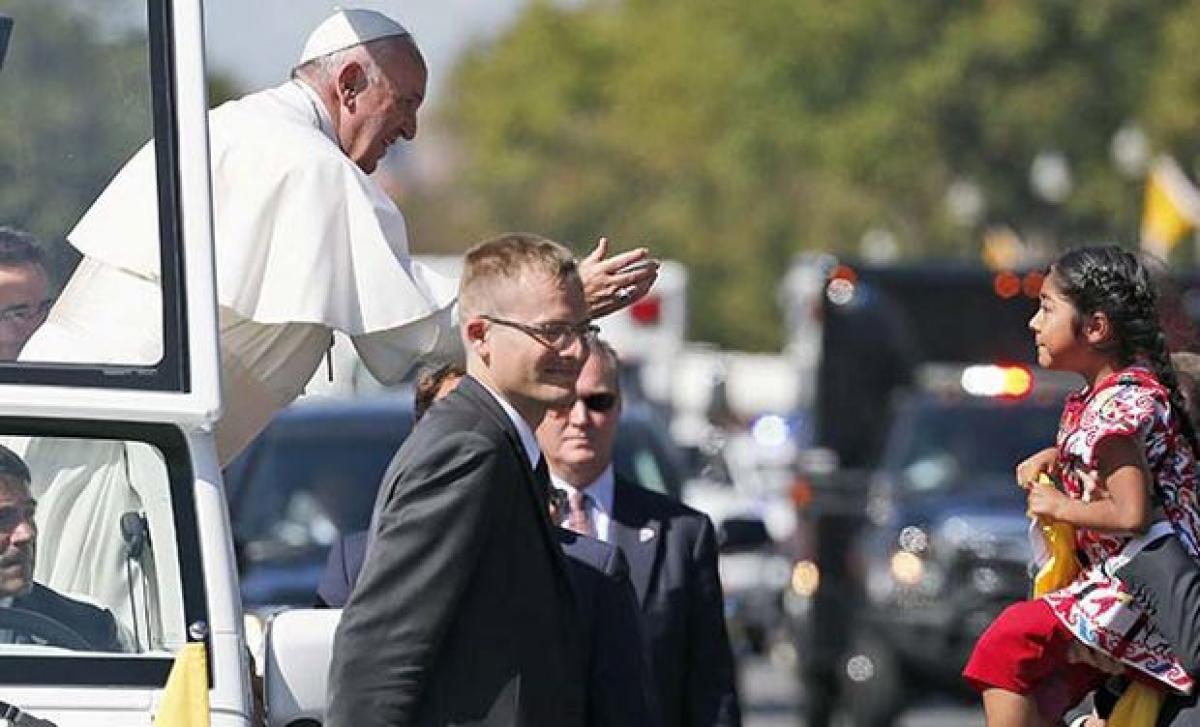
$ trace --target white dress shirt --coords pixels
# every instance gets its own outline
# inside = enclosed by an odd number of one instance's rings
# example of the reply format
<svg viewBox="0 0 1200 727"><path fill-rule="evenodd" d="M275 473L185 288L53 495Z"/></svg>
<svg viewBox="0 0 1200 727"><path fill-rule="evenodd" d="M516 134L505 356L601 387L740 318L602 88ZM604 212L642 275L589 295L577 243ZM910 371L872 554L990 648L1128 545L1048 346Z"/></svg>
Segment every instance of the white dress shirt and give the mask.
<svg viewBox="0 0 1200 727"><path fill-rule="evenodd" d="M532 467L536 469L542 455L535 434L529 425L520 415L511 404L480 379L471 377L478 383L497 401L517 429L522 445Z"/></svg>
<svg viewBox="0 0 1200 727"><path fill-rule="evenodd" d="M582 489L582 493L587 496L587 509L598 539L611 544L611 523L613 507L615 482L613 469L611 463L593 482ZM577 489L551 471L551 480L554 487L568 493ZM569 514L564 512L558 524L566 529Z"/></svg>

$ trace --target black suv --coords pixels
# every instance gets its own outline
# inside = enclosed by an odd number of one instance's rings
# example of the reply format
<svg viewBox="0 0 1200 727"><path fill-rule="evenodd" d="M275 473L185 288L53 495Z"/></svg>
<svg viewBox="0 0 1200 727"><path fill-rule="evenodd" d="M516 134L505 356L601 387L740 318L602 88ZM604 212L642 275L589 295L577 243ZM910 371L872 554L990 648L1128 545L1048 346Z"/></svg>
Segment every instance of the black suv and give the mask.
<svg viewBox="0 0 1200 727"><path fill-rule="evenodd" d="M1014 482L1015 464L1034 452L1053 443L1064 393L1060 390L1017 399L929 392L913 394L899 404L890 430L881 467L873 475L866 498L866 518L852 556L860 605L851 626L848 646L837 665L842 703L856 725L890 724L915 688L953 690L963 687L960 673L978 636L1006 605L1028 597L1030 587L1028 525L1024 495Z"/></svg>

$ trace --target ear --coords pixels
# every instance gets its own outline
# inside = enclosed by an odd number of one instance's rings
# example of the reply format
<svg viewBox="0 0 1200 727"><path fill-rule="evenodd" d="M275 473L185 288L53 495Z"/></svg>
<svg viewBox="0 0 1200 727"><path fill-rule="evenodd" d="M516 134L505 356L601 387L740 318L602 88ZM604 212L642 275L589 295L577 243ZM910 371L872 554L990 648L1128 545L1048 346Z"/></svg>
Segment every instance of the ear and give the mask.
<svg viewBox="0 0 1200 727"><path fill-rule="evenodd" d="M337 74L335 92L340 106L350 109L354 108L357 96L363 92L367 85L367 75L365 70L359 62L351 60L342 65Z"/></svg>
<svg viewBox="0 0 1200 727"><path fill-rule="evenodd" d="M463 328L467 344L471 352L478 355L485 360L490 348L487 338L487 334L489 329L488 322L481 318L475 317L471 317L464 323Z"/></svg>
<svg viewBox="0 0 1200 727"><path fill-rule="evenodd" d="M1113 342L1113 327L1111 321L1103 311L1095 311L1084 319L1082 330L1085 341L1094 348L1109 348Z"/></svg>

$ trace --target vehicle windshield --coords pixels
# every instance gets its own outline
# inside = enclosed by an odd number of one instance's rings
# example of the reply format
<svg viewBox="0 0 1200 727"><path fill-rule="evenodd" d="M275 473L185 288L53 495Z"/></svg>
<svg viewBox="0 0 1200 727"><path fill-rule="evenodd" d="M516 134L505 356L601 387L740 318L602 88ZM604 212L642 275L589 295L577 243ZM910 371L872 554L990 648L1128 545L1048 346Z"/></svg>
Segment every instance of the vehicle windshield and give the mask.
<svg viewBox="0 0 1200 727"><path fill-rule="evenodd" d="M181 552L182 535L176 519L192 505L177 502L164 451L147 441L34 436L8 433L0 437L0 667L10 656L169 656L187 641ZM106 675L110 683L121 683L121 666Z"/></svg>
<svg viewBox="0 0 1200 727"><path fill-rule="evenodd" d="M964 486L990 483L1005 487L1011 486L1015 465L1033 453L1053 444L1059 417L1059 406L1055 404L972 401L954 402L923 401L905 410L894 429L901 433L888 457L889 470L898 474L902 488L919 492L934 492Z"/></svg>
<svg viewBox="0 0 1200 727"><path fill-rule="evenodd" d="M21 366L0 366L0 382L186 390L174 313L178 306L173 176L160 171L170 168L170 148L155 149L166 132L171 85L163 39L151 35L168 26L153 19L170 13L171 4L136 0L81 2L77 0L7 0L0 9L8 24L8 44L0 73L0 237L0 363L20 361ZM112 203L118 196L103 193L116 178L130 203ZM133 329L116 312L132 310L143 318ZM137 178L118 174L137 154ZM95 213L108 198L107 213Z"/></svg>

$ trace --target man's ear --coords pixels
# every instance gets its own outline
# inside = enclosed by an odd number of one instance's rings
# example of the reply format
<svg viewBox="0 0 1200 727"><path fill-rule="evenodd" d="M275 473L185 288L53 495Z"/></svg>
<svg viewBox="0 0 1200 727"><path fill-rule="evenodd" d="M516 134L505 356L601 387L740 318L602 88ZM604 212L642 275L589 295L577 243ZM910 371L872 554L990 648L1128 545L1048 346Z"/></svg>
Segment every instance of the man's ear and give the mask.
<svg viewBox="0 0 1200 727"><path fill-rule="evenodd" d="M337 74L335 92L340 106L353 109L357 96L365 90L368 81L365 69L358 61L351 60L342 65Z"/></svg>
<svg viewBox="0 0 1200 727"><path fill-rule="evenodd" d="M481 356L482 357L486 355L488 348L487 334L488 330L488 323L484 319L476 317L471 317L465 323L463 327L467 344L471 352Z"/></svg>
<svg viewBox="0 0 1200 727"><path fill-rule="evenodd" d="M1096 311L1086 317L1083 322L1083 335L1088 344L1099 349L1109 348L1114 344L1112 323L1107 314L1101 311Z"/></svg>

